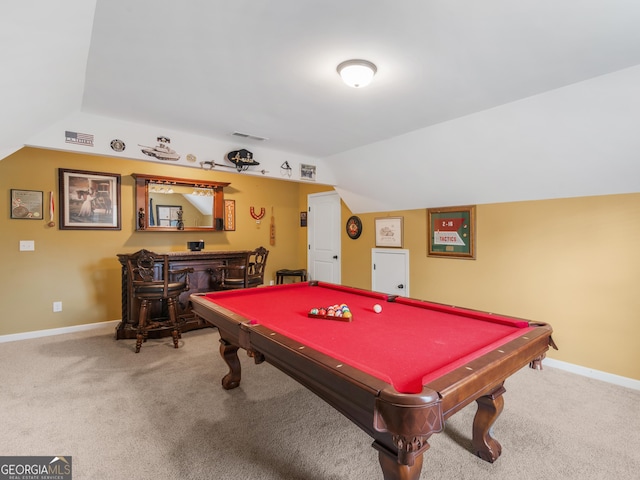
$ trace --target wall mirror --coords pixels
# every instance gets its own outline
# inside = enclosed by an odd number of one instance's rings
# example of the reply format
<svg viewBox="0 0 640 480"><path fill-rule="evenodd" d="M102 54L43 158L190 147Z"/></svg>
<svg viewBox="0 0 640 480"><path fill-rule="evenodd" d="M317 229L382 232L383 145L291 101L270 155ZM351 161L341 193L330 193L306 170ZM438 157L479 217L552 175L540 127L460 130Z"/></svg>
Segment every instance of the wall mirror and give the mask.
<svg viewBox="0 0 640 480"><path fill-rule="evenodd" d="M136 210L137 218L136 229L142 231L210 231L223 230L224 195L222 190L230 183L187 179L140 174L132 174L136 183Z"/></svg>

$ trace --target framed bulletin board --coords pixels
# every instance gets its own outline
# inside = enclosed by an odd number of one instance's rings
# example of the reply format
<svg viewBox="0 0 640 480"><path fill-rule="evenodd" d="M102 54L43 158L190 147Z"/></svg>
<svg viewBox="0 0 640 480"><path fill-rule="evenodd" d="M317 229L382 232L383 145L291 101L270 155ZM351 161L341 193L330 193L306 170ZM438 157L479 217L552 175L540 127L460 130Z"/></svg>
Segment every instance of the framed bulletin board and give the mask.
<svg viewBox="0 0 640 480"><path fill-rule="evenodd" d="M427 210L428 232L428 256L475 259L475 206L463 206L459 207L433 208Z"/></svg>

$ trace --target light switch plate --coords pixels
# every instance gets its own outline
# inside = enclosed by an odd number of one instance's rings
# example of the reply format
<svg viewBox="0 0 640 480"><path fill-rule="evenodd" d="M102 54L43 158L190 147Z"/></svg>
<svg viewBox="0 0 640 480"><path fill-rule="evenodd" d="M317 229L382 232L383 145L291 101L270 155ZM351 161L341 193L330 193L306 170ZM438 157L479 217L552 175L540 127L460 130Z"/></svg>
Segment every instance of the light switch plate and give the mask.
<svg viewBox="0 0 640 480"><path fill-rule="evenodd" d="M20 251L34 251L35 249L35 241L33 240L21 240L20 243Z"/></svg>

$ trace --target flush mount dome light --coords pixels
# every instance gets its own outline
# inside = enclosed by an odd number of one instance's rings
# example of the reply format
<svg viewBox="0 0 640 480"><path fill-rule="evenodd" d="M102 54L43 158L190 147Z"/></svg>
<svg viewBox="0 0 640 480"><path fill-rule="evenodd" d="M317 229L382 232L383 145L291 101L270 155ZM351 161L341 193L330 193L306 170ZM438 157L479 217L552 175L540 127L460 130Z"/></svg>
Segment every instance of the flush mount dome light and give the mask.
<svg viewBox="0 0 640 480"><path fill-rule="evenodd" d="M348 60L341 63L337 66L337 71L347 85L354 88L360 88L369 84L377 71L377 67L371 62L364 60Z"/></svg>

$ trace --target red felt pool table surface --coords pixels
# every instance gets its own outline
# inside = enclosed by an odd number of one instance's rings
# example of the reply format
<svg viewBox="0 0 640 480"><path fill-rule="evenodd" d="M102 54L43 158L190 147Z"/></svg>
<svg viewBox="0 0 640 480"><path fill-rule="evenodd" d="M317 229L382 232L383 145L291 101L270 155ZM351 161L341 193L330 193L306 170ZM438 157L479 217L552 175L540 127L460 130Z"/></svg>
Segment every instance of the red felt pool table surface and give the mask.
<svg viewBox="0 0 640 480"><path fill-rule="evenodd" d="M319 284L298 283L246 290L234 290L207 294L206 298L254 323L259 324L391 384L400 393L417 393L432 380L524 334L532 328L526 321L487 313L398 297L388 302L389 295L319 282ZM346 304L354 316L350 322L308 317L311 308L324 307L335 304ZM379 314L372 309L377 303L383 308Z"/></svg>

